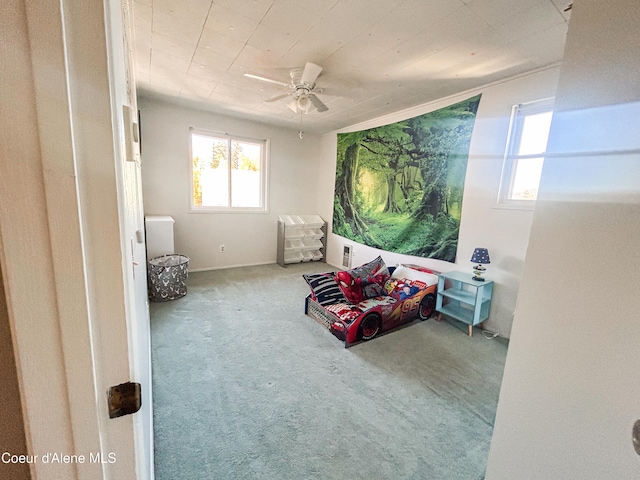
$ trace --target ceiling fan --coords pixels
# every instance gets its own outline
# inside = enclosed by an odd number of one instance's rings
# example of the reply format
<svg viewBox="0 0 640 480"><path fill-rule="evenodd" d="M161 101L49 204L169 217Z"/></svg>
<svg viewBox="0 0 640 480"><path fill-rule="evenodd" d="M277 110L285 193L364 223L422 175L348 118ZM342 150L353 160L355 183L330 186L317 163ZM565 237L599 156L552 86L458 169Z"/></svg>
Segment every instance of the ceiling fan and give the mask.
<svg viewBox="0 0 640 480"><path fill-rule="evenodd" d="M308 113L315 108L319 112L327 111L328 107L316 96L316 93L322 93L322 89L317 89L315 83L323 68L311 62L307 62L304 68L295 68L290 71L290 82L288 83L248 73L243 76L253 79L282 86L288 89L289 91L275 96L266 100L268 102L273 102L290 96L294 96L287 106L295 113Z"/></svg>

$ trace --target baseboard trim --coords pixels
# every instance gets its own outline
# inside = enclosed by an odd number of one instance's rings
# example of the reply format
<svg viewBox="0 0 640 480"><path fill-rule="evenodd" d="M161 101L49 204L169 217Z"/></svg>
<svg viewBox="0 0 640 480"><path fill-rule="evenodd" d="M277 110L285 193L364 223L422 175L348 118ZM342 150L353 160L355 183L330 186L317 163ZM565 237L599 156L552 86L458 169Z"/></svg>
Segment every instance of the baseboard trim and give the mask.
<svg viewBox="0 0 640 480"><path fill-rule="evenodd" d="M266 262L252 263L230 265L214 267L210 267L196 268L195 269L189 268L189 272L199 272L219 270L244 267L259 266L263 265L276 264L276 261L270 261Z"/></svg>
<svg viewBox="0 0 640 480"><path fill-rule="evenodd" d="M189 268L189 272L201 272L218 270L247 267L264 265L277 264L277 261L269 261L265 262L242 264L230 265L226 266L212 267L194 268L196 269ZM324 262L328 265L335 268L337 270L344 270L344 267L339 266L332 264L328 262Z"/></svg>

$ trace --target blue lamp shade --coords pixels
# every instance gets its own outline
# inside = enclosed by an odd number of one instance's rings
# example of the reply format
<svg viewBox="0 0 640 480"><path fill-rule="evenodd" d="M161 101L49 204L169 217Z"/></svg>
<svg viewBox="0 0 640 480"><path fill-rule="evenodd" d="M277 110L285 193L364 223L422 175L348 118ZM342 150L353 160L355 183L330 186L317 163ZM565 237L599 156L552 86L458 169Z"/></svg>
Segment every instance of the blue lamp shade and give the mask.
<svg viewBox="0 0 640 480"><path fill-rule="evenodd" d="M481 265L490 263L490 259L488 251L486 248L475 248L470 261Z"/></svg>

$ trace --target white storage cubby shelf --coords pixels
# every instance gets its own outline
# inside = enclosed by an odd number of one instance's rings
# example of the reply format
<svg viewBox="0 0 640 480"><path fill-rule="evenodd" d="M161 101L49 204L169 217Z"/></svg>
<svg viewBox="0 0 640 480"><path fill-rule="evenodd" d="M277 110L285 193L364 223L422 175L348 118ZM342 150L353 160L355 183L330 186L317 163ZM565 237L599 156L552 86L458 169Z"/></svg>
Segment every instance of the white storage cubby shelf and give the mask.
<svg viewBox="0 0 640 480"><path fill-rule="evenodd" d="M280 215L278 222L278 234L277 263L283 267L287 264L310 261L324 261L325 257L325 248L324 241L326 229L326 224L320 216L316 215Z"/></svg>

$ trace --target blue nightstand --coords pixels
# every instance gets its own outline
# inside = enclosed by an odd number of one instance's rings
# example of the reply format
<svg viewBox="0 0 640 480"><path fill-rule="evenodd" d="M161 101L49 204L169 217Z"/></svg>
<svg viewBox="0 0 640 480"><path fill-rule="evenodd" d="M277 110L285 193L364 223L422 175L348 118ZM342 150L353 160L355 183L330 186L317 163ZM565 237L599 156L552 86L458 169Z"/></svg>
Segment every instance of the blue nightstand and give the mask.
<svg viewBox="0 0 640 480"><path fill-rule="evenodd" d="M472 327L480 324L489 317L494 283L490 280L480 281L472 280L472 272L455 272L443 273L439 275L436 305L436 311L439 312L438 322L443 314L460 321L468 324L468 335L472 336Z"/></svg>

